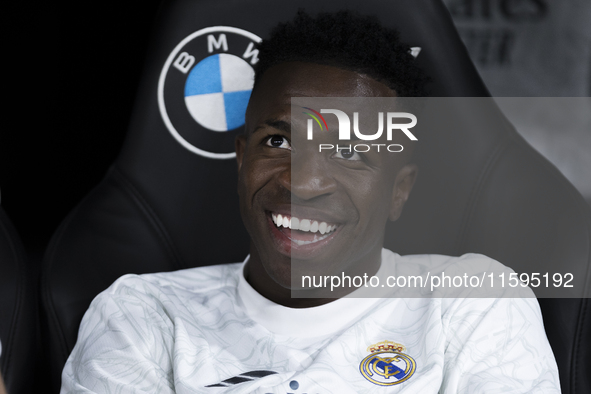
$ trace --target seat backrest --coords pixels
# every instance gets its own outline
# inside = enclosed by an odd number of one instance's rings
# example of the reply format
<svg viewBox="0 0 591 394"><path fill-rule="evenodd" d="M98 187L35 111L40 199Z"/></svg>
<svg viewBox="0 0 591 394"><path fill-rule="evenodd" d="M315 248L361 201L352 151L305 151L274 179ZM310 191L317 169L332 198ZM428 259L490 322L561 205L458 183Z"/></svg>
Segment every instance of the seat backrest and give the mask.
<svg viewBox="0 0 591 394"><path fill-rule="evenodd" d="M469 57L441 0L345 1L325 3L309 0L296 0L279 6L272 0L218 1L173 0L162 8L141 83L130 128L122 151L103 181L67 217L54 236L44 258L42 298L45 316L45 344L49 346L54 388L58 387L60 372L76 340L79 323L92 298L123 274L168 271L183 268L241 261L248 252L248 239L240 218L236 188L236 163L231 159L234 137L243 131L231 110L221 117L207 102L188 103L184 96L185 82L191 78L197 93L213 93L199 88L207 69L201 60L231 59L233 73L250 76L249 64L257 59L251 44L281 21L291 20L300 6L311 12L350 9L378 16L384 25L399 28L403 41L422 48L416 61L433 79L431 95L445 97L485 97L489 95ZM469 251L487 254L518 270L523 259L542 259L550 265L568 260L584 279L589 277L589 248L591 220L578 195L559 173L519 137L499 112L494 114L504 124L488 136L475 127L471 135L454 135L454 128L446 129L447 138L423 143L416 155L422 173L401 220L389 230L397 243L387 246L400 253L427 253L458 254ZM560 313L565 325L556 330L548 327L551 342L558 355L562 382L565 392L573 392L584 366L591 365L577 349L589 336L589 321L581 318L590 309L585 299L574 299L568 306L549 304L544 311L545 317ZM558 230L566 232L564 236L542 231L538 223L547 212L541 211L556 202L563 204L557 215L567 214ZM543 236L542 246L513 240L504 220L517 212L521 221L514 230ZM499 201L498 189L503 189L505 176L510 176L512 184L532 180L529 190L521 189ZM537 188L545 179L553 192L540 196ZM463 145L448 151L440 147L460 140ZM237 99L235 109L243 108L243 101ZM557 238L557 251L548 251ZM554 318L546 319L546 324L554 325ZM544 201L531 205L535 197ZM519 171L510 171L518 163Z"/></svg>
<svg viewBox="0 0 591 394"><path fill-rule="evenodd" d="M438 109L431 111L431 119L454 119L431 125L431 134L422 139L416 156L420 174L403 214L397 222L389 225L388 247L401 254L432 253L458 256L467 253L483 253L514 269L518 273L549 275L551 284L534 289L538 297L566 297L562 298L539 298L547 335L556 357L560 374L561 386L564 393L584 393L591 390L591 380L582 372L591 365L591 316L591 212L584 199L556 168L524 141L491 103L481 103L485 100L448 99L437 101ZM558 292L550 292L554 273L572 273L572 288L563 288ZM457 107L461 107L462 116L449 117Z"/></svg>
<svg viewBox="0 0 591 394"><path fill-rule="evenodd" d="M20 240L12 224L1 207L0 210L0 341L2 345L2 352L0 358L0 369L6 386L7 392L12 394L33 392L35 382L37 361L39 357L37 292L37 283L31 270L27 263L26 256Z"/></svg>

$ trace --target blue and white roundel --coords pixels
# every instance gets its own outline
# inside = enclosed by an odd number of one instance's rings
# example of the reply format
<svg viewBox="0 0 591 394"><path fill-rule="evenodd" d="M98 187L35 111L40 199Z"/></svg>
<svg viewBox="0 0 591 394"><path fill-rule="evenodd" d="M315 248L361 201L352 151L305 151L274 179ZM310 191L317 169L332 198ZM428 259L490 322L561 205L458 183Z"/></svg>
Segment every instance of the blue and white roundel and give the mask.
<svg viewBox="0 0 591 394"><path fill-rule="evenodd" d="M222 132L237 128L245 124L245 113L252 89L254 78L253 68L245 61L239 57L231 54L222 53L206 57L193 67L186 80L184 93L186 106L193 119L207 129Z"/></svg>
<svg viewBox="0 0 591 394"><path fill-rule="evenodd" d="M157 94L158 105L163 124L172 137L184 148L200 156L212 159L230 159L235 157L235 137L244 132L245 114L254 83L254 72L253 67L258 61L260 37L248 31L228 26L213 26L203 28L190 34L180 41L169 54L160 72Z"/></svg>

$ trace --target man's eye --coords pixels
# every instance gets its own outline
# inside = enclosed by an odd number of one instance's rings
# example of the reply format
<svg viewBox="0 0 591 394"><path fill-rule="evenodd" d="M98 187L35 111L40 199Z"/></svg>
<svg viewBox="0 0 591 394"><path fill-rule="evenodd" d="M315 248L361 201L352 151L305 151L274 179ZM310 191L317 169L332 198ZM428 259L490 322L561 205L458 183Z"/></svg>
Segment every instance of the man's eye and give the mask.
<svg viewBox="0 0 591 394"><path fill-rule="evenodd" d="M348 149L338 149L332 156L333 158L349 160L354 161L358 160L362 160L361 156L356 152L352 150Z"/></svg>
<svg viewBox="0 0 591 394"><path fill-rule="evenodd" d="M266 145L269 146L277 148L287 149L291 150L291 146L288 140L284 137L280 135L274 135L270 137L266 140Z"/></svg>

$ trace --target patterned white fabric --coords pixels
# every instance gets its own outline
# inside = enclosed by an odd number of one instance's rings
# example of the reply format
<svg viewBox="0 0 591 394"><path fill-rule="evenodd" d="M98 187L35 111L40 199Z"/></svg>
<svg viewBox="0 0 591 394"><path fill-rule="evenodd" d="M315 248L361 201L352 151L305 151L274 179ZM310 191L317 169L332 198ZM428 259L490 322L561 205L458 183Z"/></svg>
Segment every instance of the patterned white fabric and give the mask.
<svg viewBox="0 0 591 394"><path fill-rule="evenodd" d="M416 393L560 393L557 367L544 331L539 307L535 298L343 298L318 307L294 309L275 304L258 294L244 279L242 263L155 274L123 276L93 301L82 322L76 346L69 358L62 375L62 393ZM384 249L380 273L412 272L415 267L434 267L457 262L510 271L498 263L484 256L471 254L456 258L432 255L403 257ZM397 350L401 355L370 352L369 346L381 344L404 347ZM364 376L360 367L364 359L374 366L373 382ZM391 372L415 362L414 372ZM388 383L381 387L377 381Z"/></svg>

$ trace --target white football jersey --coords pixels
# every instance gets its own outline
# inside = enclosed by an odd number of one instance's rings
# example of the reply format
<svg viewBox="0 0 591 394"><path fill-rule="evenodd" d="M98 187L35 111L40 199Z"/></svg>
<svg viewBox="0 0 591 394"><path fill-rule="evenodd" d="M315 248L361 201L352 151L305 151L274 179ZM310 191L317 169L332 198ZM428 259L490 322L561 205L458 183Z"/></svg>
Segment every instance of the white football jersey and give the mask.
<svg viewBox="0 0 591 394"><path fill-rule="evenodd" d="M273 303L256 292L243 277L244 262L155 274L123 276L95 299L82 320L77 343L65 366L62 377L62 393L303 393L559 393L558 369L544 331L540 310L536 298L342 298L321 306L309 308L289 308ZM474 264L500 271L512 271L485 256L472 254L460 258L434 255L401 256L384 249L379 275L417 272L426 267L440 267L458 263Z"/></svg>

